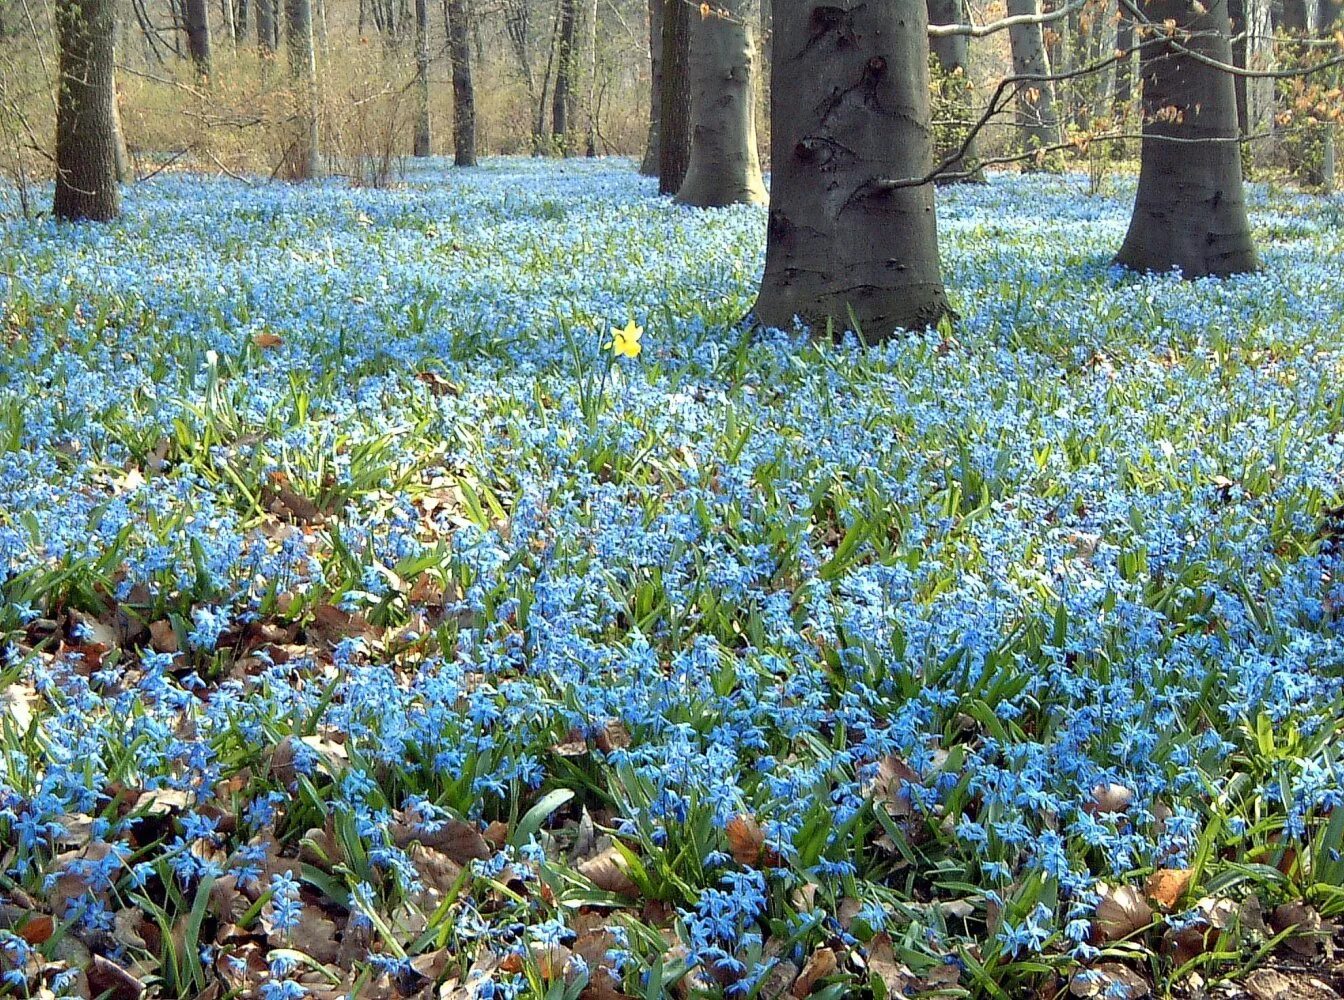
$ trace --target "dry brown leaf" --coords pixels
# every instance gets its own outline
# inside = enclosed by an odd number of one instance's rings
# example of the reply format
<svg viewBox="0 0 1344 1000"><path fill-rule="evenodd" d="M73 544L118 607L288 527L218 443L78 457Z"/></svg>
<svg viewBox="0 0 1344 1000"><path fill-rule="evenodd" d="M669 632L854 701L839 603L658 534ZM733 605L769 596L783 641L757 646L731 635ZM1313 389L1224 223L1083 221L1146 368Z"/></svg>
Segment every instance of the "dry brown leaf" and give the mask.
<svg viewBox="0 0 1344 1000"><path fill-rule="evenodd" d="M578 871L598 888L604 891L630 896L638 896L639 889L626 872L624 860L617 848L613 846L578 865Z"/></svg>
<svg viewBox="0 0 1344 1000"><path fill-rule="evenodd" d="M1153 920L1153 911L1136 888L1129 885L1113 887L1103 884L1098 885L1098 891L1101 896L1095 915L1095 925L1103 941L1108 942L1120 940L1148 926Z"/></svg>
<svg viewBox="0 0 1344 1000"><path fill-rule="evenodd" d="M888 997L902 997L917 982L911 969L896 958L892 941L890 935L885 931L874 935L869 944L867 954L867 965L870 978L875 976L883 983Z"/></svg>
<svg viewBox="0 0 1344 1000"><path fill-rule="evenodd" d="M1107 1000L1140 1000L1151 995L1151 987L1139 974L1126 966L1113 962L1106 962L1087 969L1078 969L1070 979L1069 988L1070 995L1081 998L1103 998Z"/></svg>
<svg viewBox="0 0 1344 1000"><path fill-rule="evenodd" d="M818 982L835 971L838 965L837 958L834 951L827 947L822 947L812 953L792 988L792 995L800 1000L810 994Z"/></svg>
<svg viewBox="0 0 1344 1000"><path fill-rule="evenodd" d="M110 1000L137 1000L144 995L146 988L144 984L128 971L105 957L95 954L86 970L85 969L92 995Z"/></svg>
<svg viewBox="0 0 1344 1000"><path fill-rule="evenodd" d="M1091 798L1083 809L1093 815L1113 813L1124 813L1132 803L1134 796L1133 791L1125 786L1116 783L1098 784L1092 789Z"/></svg>
<svg viewBox="0 0 1344 1000"><path fill-rule="evenodd" d="M1340 994L1316 976L1300 971L1288 972L1269 969L1261 969L1249 974L1244 983L1247 994L1254 1000L1339 1000Z"/></svg>
<svg viewBox="0 0 1344 1000"><path fill-rule="evenodd" d="M754 818L746 813L732 817L727 824L725 830L732 856L740 864L754 867L759 864L764 846L764 833Z"/></svg>
<svg viewBox="0 0 1344 1000"><path fill-rule="evenodd" d="M1155 902L1160 910L1169 912L1175 907L1188 891L1194 872L1188 869L1158 869L1146 882L1145 889L1147 896Z"/></svg>
<svg viewBox="0 0 1344 1000"><path fill-rule="evenodd" d="M253 335L251 339L253 344L260 348L266 349L279 347L283 344L283 340L279 335L269 331L262 331Z"/></svg>

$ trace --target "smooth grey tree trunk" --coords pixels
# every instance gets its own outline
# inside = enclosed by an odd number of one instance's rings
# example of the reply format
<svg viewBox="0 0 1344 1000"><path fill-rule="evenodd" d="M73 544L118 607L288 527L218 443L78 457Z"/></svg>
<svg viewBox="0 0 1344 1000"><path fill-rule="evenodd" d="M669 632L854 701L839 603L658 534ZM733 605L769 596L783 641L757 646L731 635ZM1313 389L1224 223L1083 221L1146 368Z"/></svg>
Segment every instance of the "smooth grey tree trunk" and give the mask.
<svg viewBox="0 0 1344 1000"><path fill-rule="evenodd" d="M225 33L230 45L236 50L238 42L238 36L236 26L234 5L233 0L220 0L221 12L224 23Z"/></svg>
<svg viewBox="0 0 1344 1000"><path fill-rule="evenodd" d="M207 0L183 0L188 53L198 74L203 77L208 77L211 70L211 42Z"/></svg>
<svg viewBox="0 0 1344 1000"><path fill-rule="evenodd" d="M431 127L429 103L429 41L427 0L415 0L416 49L415 54L416 76L416 120L413 141L413 155L417 157L428 157L431 150Z"/></svg>
<svg viewBox="0 0 1344 1000"><path fill-rule="evenodd" d="M1017 125L1022 131L1022 148L1024 152L1050 149L1060 144L1060 132L1053 82L1047 79L1051 72L1042 27L1039 23L1016 24L1008 29L1014 75L1042 78L1038 81L1020 85L1017 103ZM1041 12L1040 0L1007 0L1008 16L1039 16ZM1054 165L1048 153L1027 162L1024 169L1049 169Z"/></svg>
<svg viewBox="0 0 1344 1000"><path fill-rule="evenodd" d="M765 204L767 198L760 167L755 123L756 61L750 21L745 16L742 0L717 0L719 5L709 15L693 18L690 41L692 108L691 150L686 174L675 201L695 207L721 207L733 204Z"/></svg>
<svg viewBox="0 0 1344 1000"><path fill-rule="evenodd" d="M1144 121L1139 184L1129 229L1116 261L1134 270L1163 272L1179 267L1183 277L1224 276L1258 269L1244 197L1235 91L1232 75L1180 52L1169 43L1145 47L1140 64ZM1225 64L1231 61L1226 0L1146 0L1142 12L1154 23L1175 22L1176 42L1210 60Z"/></svg>
<svg viewBox="0 0 1344 1000"><path fill-rule="evenodd" d="M285 0L286 38L290 76L295 92L294 125L286 152L285 173L290 180L309 180L319 175L319 136L316 67L311 0Z"/></svg>
<svg viewBox="0 0 1344 1000"><path fill-rule="evenodd" d="M446 8L449 14L448 36L454 101L454 153L455 165L461 167L476 167L476 118L471 60L469 15L466 0L446 0Z"/></svg>
<svg viewBox="0 0 1344 1000"><path fill-rule="evenodd" d="M659 121L659 191L664 194L674 194L679 191L689 165L690 149L690 82L689 73L690 5L684 0L664 0L662 40L662 84Z"/></svg>
<svg viewBox="0 0 1344 1000"><path fill-rule="evenodd" d="M118 125L114 77L115 17L113 0L58 0L55 11L59 50L56 138L56 180L52 213L59 219L102 221L112 220L120 213L120 194L117 178Z"/></svg>
<svg viewBox="0 0 1344 1000"><path fill-rule="evenodd" d="M930 48L941 77L936 83L945 100L948 112L959 119L969 119L971 115L970 40L965 34L930 38ZM965 145L965 153L949 164L945 172L949 181L986 183L985 175L978 164L975 137L966 138L971 129L969 125L946 128L947 148L936 149L935 154L939 161ZM970 19L966 0L927 0L926 5L929 23L939 25L968 23Z"/></svg>
<svg viewBox="0 0 1344 1000"><path fill-rule="evenodd" d="M649 126L644 156L640 168L640 173L646 176L657 176L659 172L659 143L660 135L659 122L661 111L662 89L662 48L663 0L648 0L649 40L651 79Z"/></svg>
<svg viewBox="0 0 1344 1000"><path fill-rule="evenodd" d="M236 37L240 46L247 35L249 29L250 13L250 0L237 0L237 5L235 9L235 27Z"/></svg>
<svg viewBox="0 0 1344 1000"><path fill-rule="evenodd" d="M897 187L883 181L926 175L932 165L926 8L923 0L776 0L771 113L772 177L765 271L755 309L757 319L768 326L790 328L796 315L820 334L830 324L835 331L858 328L868 342L880 341L899 329L922 330L951 314L940 273L933 185Z"/></svg>

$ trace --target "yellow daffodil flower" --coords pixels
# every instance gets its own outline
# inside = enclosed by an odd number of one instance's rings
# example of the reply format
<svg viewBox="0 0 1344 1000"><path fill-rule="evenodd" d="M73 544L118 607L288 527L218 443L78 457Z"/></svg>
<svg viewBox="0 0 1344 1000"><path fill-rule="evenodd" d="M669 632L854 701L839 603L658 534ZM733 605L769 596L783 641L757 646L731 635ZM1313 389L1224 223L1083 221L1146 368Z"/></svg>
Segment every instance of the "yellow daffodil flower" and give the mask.
<svg viewBox="0 0 1344 1000"><path fill-rule="evenodd" d="M634 358L638 356L641 350L640 340L644 330L631 319L624 328L612 331L612 342L608 345L616 355Z"/></svg>

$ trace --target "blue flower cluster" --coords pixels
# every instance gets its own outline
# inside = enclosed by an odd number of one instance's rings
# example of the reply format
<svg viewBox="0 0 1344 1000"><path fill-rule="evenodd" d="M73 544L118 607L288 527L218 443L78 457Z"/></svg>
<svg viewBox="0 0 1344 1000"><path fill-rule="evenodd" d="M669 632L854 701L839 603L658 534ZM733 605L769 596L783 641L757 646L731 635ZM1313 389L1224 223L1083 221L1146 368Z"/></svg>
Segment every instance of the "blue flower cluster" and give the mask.
<svg viewBox="0 0 1344 1000"><path fill-rule="evenodd" d="M148 978L160 995L392 996L453 980L476 996L540 995L561 979L592 996L651 995L681 980L708 994L860 983L1035 982L1043 972L1148 949L1171 967L1215 946L1253 950L1273 932L1246 907L1298 905L1326 918L1344 907L1344 800L1335 746L1344 716L1341 472L1344 468L1344 236L1336 203L1257 189L1251 195L1266 271L1220 283L1122 274L1107 265L1127 218L1123 199L1083 197L1077 177L1002 178L939 195L946 270L960 322L872 349L741 327L762 262L763 211L679 209L624 164L500 160L468 172L428 163L393 190L265 185L166 173L129 191L124 219L104 227L0 221L0 662L7 684L0 737L0 835L6 843L0 970L15 990L52 974L33 944L76 970L106 960ZM639 357L613 359L603 345L631 319L645 328Z"/></svg>

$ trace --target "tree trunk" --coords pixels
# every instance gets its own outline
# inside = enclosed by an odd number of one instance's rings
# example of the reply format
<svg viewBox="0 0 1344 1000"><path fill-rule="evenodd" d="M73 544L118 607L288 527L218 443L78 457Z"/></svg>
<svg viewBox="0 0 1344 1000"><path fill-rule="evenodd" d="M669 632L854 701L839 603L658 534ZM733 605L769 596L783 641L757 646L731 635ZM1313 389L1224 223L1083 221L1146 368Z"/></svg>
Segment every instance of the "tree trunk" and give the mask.
<svg viewBox="0 0 1344 1000"><path fill-rule="evenodd" d="M570 113L572 102L573 74L575 64L574 49L577 27L578 5L576 0L560 0L560 23L558 56L552 101L552 139L554 147L566 157L573 153L573 137L570 133L571 129Z"/></svg>
<svg viewBox="0 0 1344 1000"><path fill-rule="evenodd" d="M53 213L59 219L105 221L115 218L120 212L120 193L117 181L117 118L114 76L115 17L113 0L59 0L56 9L59 55L56 144L56 178Z"/></svg>
<svg viewBox="0 0 1344 1000"><path fill-rule="evenodd" d="M429 41L427 0L415 0L416 44L415 62L416 66L416 119L413 144L413 153L417 158L430 156L431 138L431 129L429 103Z"/></svg>
<svg viewBox="0 0 1344 1000"><path fill-rule="evenodd" d="M951 181L986 183L985 175L978 164L975 137L967 138L971 131L970 124L959 124L972 116L969 37L962 35L930 38L930 46L940 76L935 82L942 110L949 116L958 120L958 124L949 125L935 131L943 140L934 151L938 162L966 144L965 153L947 166L946 172ZM966 0L927 0L926 7L930 23L940 25L966 23L970 20Z"/></svg>
<svg viewBox="0 0 1344 1000"><path fill-rule="evenodd" d="M1060 143L1060 131L1055 102L1054 83L1047 79L1051 73L1041 25L1037 23L1017 24L1008 28L1014 75L1042 78L1036 81L1019 84L1017 106L1017 125L1022 131L1023 152L1052 148ZM1038 16L1041 12L1040 0L1007 0L1008 16ZM1026 169L1050 169L1055 166L1055 159L1046 153L1027 162Z"/></svg>
<svg viewBox="0 0 1344 1000"><path fill-rule="evenodd" d="M292 180L308 180L316 177L319 173L318 150L319 143L316 68L311 0L285 0L286 36L290 76L295 93L294 125L286 153L285 174Z"/></svg>
<svg viewBox="0 0 1344 1000"><path fill-rule="evenodd" d="M211 69L211 44L207 0L183 0L183 6L188 49L188 53L198 74L203 77L208 77Z"/></svg>
<svg viewBox="0 0 1344 1000"><path fill-rule="evenodd" d="M1116 51L1125 54L1118 58L1115 67L1114 97L1113 101L1116 117L1123 121L1128 114L1133 98L1133 51L1135 44L1135 28L1133 19L1125 10L1122 4L1117 25Z"/></svg>
<svg viewBox="0 0 1344 1000"><path fill-rule="evenodd" d="M455 165L459 167L476 167L476 119L471 61L469 16L466 0L446 0L449 13L449 45L454 101L454 141Z"/></svg>
<svg viewBox="0 0 1344 1000"><path fill-rule="evenodd" d="M926 10L924 0L891 0L880 5L858 0L776 0L771 152L773 168L765 269L755 313L763 324L788 329L796 315L819 332L831 324L836 331L857 327L866 341L880 341L899 328L921 330L950 314L940 272L933 185L893 187L883 181L925 175L932 166Z"/></svg>
<svg viewBox="0 0 1344 1000"><path fill-rule="evenodd" d="M639 172L646 176L657 176L659 172L660 153L659 148L660 133L659 124L662 95L662 50L663 0L648 0L650 65L651 69L651 80L649 126L645 151Z"/></svg>
<svg viewBox="0 0 1344 1000"><path fill-rule="evenodd" d="M221 12L224 22L226 38L236 51L238 43L238 37L236 25L234 4L233 0L220 0Z"/></svg>
<svg viewBox="0 0 1344 1000"><path fill-rule="evenodd" d="M276 50L276 0L256 0L255 16L259 51L264 56L272 55Z"/></svg>
<svg viewBox="0 0 1344 1000"><path fill-rule="evenodd" d="M247 35L249 29L250 13L250 0L237 0L237 5L235 11L235 27L236 37L240 46Z"/></svg>
<svg viewBox="0 0 1344 1000"><path fill-rule="evenodd" d="M718 6L707 16L697 16L692 23L690 44L692 100L692 130L690 156L686 174L675 201L695 207L719 207L740 203L765 204L767 197L760 169L755 123L755 54L750 21L745 17L742 0L717 0Z"/></svg>
<svg viewBox="0 0 1344 1000"><path fill-rule="evenodd" d="M1231 75L1176 50L1169 44L1145 48L1141 61L1144 121L1139 186L1128 232L1116 261L1135 270L1162 272L1179 267L1184 277L1223 276L1258 269L1244 198L1234 84ZM1177 42L1207 59L1227 64L1231 59L1226 0L1146 0L1142 10L1154 24L1175 23Z"/></svg>
<svg viewBox="0 0 1344 1000"><path fill-rule="evenodd" d="M597 38L599 11L598 0L591 0L586 17L588 58L587 77L588 88L585 102L587 121L587 132L585 144L585 156L590 157L597 157L599 135L598 114L598 49Z"/></svg>
<svg viewBox="0 0 1344 1000"><path fill-rule="evenodd" d="M684 0L664 0L662 42L662 89L660 97L659 132L659 191L664 194L675 194L683 183L690 159L690 121L691 107L689 71L690 5Z"/></svg>

